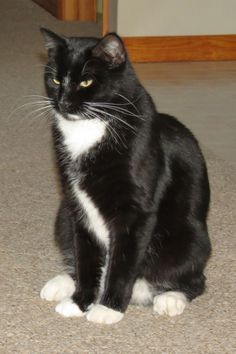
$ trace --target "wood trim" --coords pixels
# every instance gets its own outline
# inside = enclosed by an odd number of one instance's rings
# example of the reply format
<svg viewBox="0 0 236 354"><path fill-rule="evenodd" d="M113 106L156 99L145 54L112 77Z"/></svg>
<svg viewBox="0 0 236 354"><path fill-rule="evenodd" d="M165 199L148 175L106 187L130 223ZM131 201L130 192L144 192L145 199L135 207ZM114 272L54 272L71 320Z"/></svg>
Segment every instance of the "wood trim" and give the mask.
<svg viewBox="0 0 236 354"><path fill-rule="evenodd" d="M89 21L96 22L96 0L32 0L44 8L51 13L56 17L61 20L68 21Z"/></svg>
<svg viewBox="0 0 236 354"><path fill-rule="evenodd" d="M58 17L60 20L73 21L91 21L95 22L96 20L96 0L58 0Z"/></svg>
<svg viewBox="0 0 236 354"><path fill-rule="evenodd" d="M58 19L63 20L71 21L75 21L78 17L78 5L77 0L70 0L69 2L65 0L62 0L58 1Z"/></svg>
<svg viewBox="0 0 236 354"><path fill-rule="evenodd" d="M149 62L194 61L217 61L236 60L236 35L205 35L203 36L177 36L155 37L124 37L123 39L129 54L131 61L136 62Z"/></svg>
<svg viewBox="0 0 236 354"><path fill-rule="evenodd" d="M78 16L80 21L85 21L96 22L97 7L96 0L84 0L80 1L76 0L78 1Z"/></svg>

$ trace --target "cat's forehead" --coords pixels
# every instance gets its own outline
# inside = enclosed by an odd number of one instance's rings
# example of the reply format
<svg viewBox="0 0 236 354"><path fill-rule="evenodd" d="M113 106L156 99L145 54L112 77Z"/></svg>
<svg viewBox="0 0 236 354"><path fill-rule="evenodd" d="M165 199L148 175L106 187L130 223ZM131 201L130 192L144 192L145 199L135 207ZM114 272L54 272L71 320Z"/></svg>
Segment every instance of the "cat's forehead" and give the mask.
<svg viewBox="0 0 236 354"><path fill-rule="evenodd" d="M68 55L76 57L84 56L97 44L99 40L95 38L87 38L71 37L70 39L69 37L67 41Z"/></svg>
<svg viewBox="0 0 236 354"><path fill-rule="evenodd" d="M67 39L67 43L66 47L62 48L62 50L57 52L55 59L57 64L59 68L72 71L76 70L77 71L82 68L87 60L90 59L91 53L91 49L98 43L98 39L94 38L85 38L73 37Z"/></svg>

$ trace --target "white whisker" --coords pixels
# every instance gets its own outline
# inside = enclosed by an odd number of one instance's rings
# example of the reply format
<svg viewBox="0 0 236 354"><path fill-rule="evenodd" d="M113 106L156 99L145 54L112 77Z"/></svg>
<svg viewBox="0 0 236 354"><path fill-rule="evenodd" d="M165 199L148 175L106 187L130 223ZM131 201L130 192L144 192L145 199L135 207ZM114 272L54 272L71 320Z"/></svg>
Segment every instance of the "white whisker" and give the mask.
<svg viewBox="0 0 236 354"><path fill-rule="evenodd" d="M43 67L45 70L46 68L49 69L51 72L52 70L55 74L57 72L56 68L54 68L50 66L47 64L39 64L35 66L38 67Z"/></svg>
<svg viewBox="0 0 236 354"><path fill-rule="evenodd" d="M48 111L52 110L52 106L50 105L42 107L41 107L34 110L28 113L25 117L25 118L29 118L29 117L34 115L35 113L40 112L44 113Z"/></svg>
<svg viewBox="0 0 236 354"><path fill-rule="evenodd" d="M134 101L133 102L129 100L126 96L121 95L122 94L118 93L115 94L119 96L128 102L128 104L132 105L139 114L139 112L137 108L134 104L134 102L137 102L138 101L140 97L139 97Z"/></svg>
<svg viewBox="0 0 236 354"><path fill-rule="evenodd" d="M123 146L127 148L127 147L122 139L118 133L113 127L108 124L106 124L106 126L112 137L118 145L121 143ZM103 118L96 113L91 111L87 108L86 107L86 112L90 117L95 118L102 119L100 120L104 121ZM119 141L120 139L120 142Z"/></svg>
<svg viewBox="0 0 236 354"><path fill-rule="evenodd" d="M89 107L90 109L91 110L95 112L100 113L117 120L119 121L128 127L135 133L136 131L136 129L128 123L122 119L105 111L95 107Z"/></svg>
<svg viewBox="0 0 236 354"><path fill-rule="evenodd" d="M45 100L46 101L54 101L52 99L47 97L47 96L33 94L31 95L27 95L22 97L25 98L31 98L29 99L41 98Z"/></svg>
<svg viewBox="0 0 236 354"><path fill-rule="evenodd" d="M123 114L135 117L140 119L143 120L143 118L139 115L135 114L129 110L126 109L122 107L118 107L120 106L117 104L116 105L112 104L102 104L99 103L95 104L91 104L92 107L103 108L109 109L115 111L119 113L123 113ZM90 105L88 102L87 105Z"/></svg>
<svg viewBox="0 0 236 354"><path fill-rule="evenodd" d="M17 112L21 110L26 108L27 109L33 106L39 107L40 106L44 107L47 103L47 105L50 104L52 104L48 101L44 100L42 101L28 102L21 105L22 106L16 107L11 113L10 112L9 119Z"/></svg>

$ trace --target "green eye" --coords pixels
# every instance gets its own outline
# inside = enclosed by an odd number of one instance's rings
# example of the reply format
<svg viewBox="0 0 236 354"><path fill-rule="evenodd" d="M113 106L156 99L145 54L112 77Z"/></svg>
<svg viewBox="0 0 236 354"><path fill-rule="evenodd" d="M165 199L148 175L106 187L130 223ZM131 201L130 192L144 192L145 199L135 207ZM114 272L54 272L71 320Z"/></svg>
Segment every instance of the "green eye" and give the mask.
<svg viewBox="0 0 236 354"><path fill-rule="evenodd" d="M93 81L92 79L90 79L80 82L80 86L86 88L92 85Z"/></svg>
<svg viewBox="0 0 236 354"><path fill-rule="evenodd" d="M58 79L53 78L52 80L54 84L59 85L60 85L60 81L56 80Z"/></svg>

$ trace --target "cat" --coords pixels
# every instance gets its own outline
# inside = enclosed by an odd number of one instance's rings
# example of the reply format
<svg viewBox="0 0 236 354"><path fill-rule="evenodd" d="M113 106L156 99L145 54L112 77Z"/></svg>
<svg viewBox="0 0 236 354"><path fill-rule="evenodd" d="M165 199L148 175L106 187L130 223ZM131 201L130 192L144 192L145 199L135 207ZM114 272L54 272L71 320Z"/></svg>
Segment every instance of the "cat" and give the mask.
<svg viewBox="0 0 236 354"><path fill-rule="evenodd" d="M197 140L189 130L174 117L158 112L151 97L139 81L130 62L122 40L116 33L110 33L101 38L85 38L60 36L45 28L41 28L48 52L48 61L45 72L45 86L53 113L52 124L53 139L63 194L55 225L55 239L64 257L66 272L48 281L41 291L41 299L58 301L56 311L64 316L85 316L89 321L107 324L116 323L122 319L129 303L144 305L152 304L155 313L173 316L181 314L188 303L205 291L205 277L203 272L211 251L206 222L210 197L210 190L206 165Z"/></svg>

